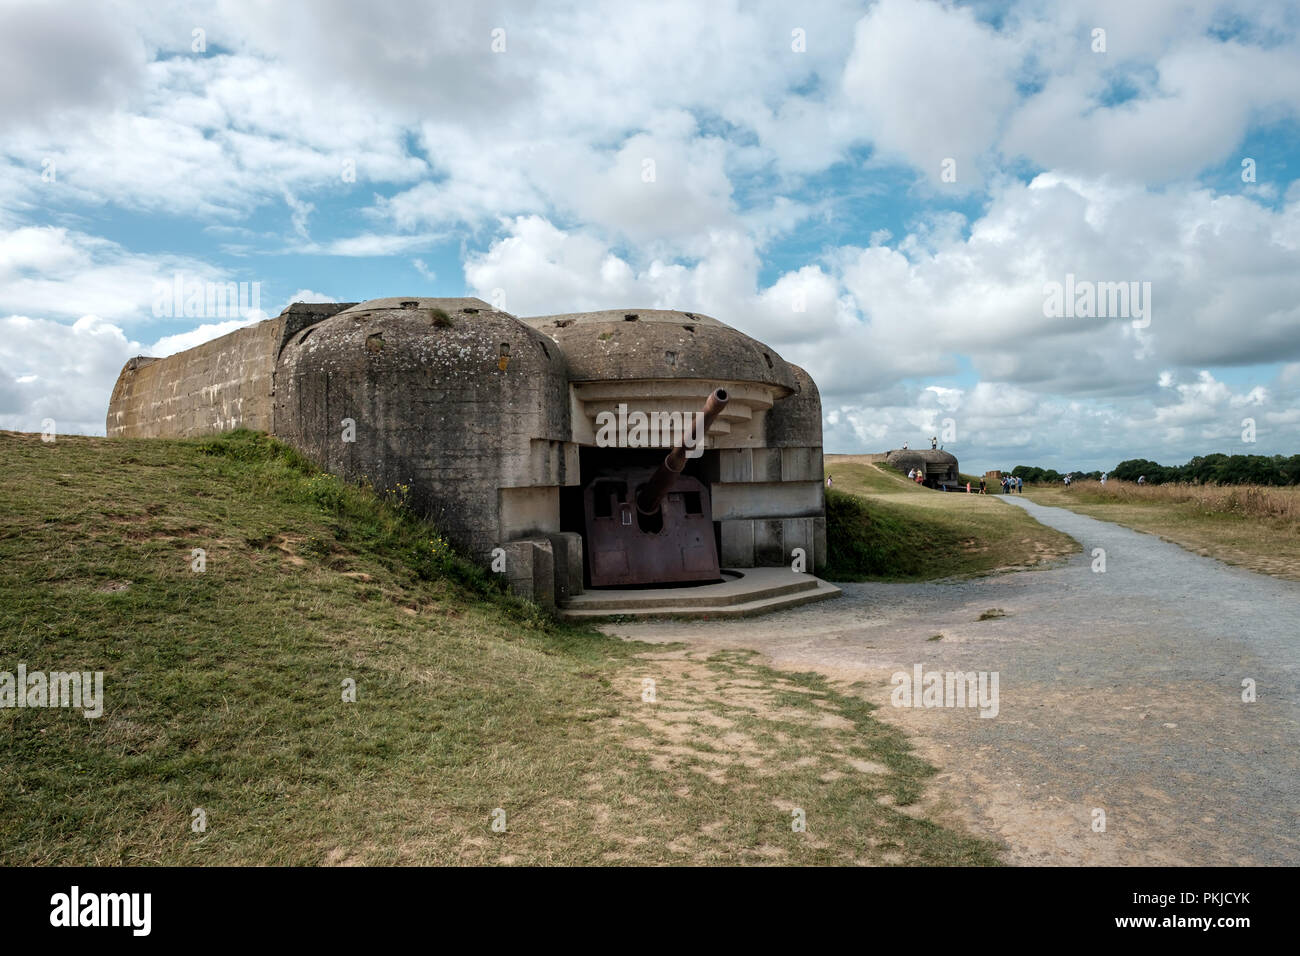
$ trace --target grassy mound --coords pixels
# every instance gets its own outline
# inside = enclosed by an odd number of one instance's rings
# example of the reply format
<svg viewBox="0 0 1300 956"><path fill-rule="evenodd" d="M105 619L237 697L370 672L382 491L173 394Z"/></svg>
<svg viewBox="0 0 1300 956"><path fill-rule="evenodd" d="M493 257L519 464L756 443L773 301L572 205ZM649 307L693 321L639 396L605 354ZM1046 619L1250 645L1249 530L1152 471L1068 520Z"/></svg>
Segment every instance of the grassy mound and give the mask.
<svg viewBox="0 0 1300 956"><path fill-rule="evenodd" d="M1045 526L1020 509L997 500L994 496L936 491L919 486L886 466L830 461L826 468L834 477L834 485L826 495L828 566L824 575L831 581L916 580L975 575L1004 569L1040 567L1080 549L1070 537Z"/></svg>
<svg viewBox="0 0 1300 956"><path fill-rule="evenodd" d="M827 579L834 581L850 581L874 579L914 579L938 576L949 572L946 555L960 546L959 537L949 528L934 522L919 521L902 509L892 508L852 494L831 489L826 494L828 555Z"/></svg>
<svg viewBox="0 0 1300 956"><path fill-rule="evenodd" d="M402 506L403 489L375 490L342 484L265 436L242 432L201 442L0 435L0 671L103 671L105 712L95 720L67 708L0 709L0 864L656 863L990 863L992 847L913 813L933 769L911 754L903 735L871 717L869 705L814 676L773 673L749 657L627 643L553 618L504 594L493 578L460 558ZM792 832L791 813L806 812L807 832ZM504 831L491 827L496 810L504 811Z"/></svg>

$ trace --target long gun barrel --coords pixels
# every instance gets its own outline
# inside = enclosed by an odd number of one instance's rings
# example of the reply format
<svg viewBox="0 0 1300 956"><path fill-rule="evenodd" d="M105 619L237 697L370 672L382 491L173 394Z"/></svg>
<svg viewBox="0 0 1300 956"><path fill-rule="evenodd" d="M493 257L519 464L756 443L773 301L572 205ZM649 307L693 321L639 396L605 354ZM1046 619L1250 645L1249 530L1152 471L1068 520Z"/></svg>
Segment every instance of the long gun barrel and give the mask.
<svg viewBox="0 0 1300 956"><path fill-rule="evenodd" d="M684 425L682 443L672 449L638 495L636 501L638 510L643 514L650 515L658 511L661 501L675 478L685 468L687 449L687 436L693 427L694 415ZM694 436L690 443L691 447L698 447L711 426L728 402L726 389L718 388L710 394L704 405L702 427L699 434Z"/></svg>

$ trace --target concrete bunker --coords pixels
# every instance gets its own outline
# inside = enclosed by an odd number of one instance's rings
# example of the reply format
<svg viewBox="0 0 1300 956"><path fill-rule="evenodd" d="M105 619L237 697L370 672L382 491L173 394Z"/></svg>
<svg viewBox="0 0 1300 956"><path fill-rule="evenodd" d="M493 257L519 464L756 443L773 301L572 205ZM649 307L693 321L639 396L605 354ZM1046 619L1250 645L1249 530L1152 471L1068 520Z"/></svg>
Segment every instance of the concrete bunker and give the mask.
<svg viewBox="0 0 1300 956"><path fill-rule="evenodd" d="M923 484L932 488L955 488L960 482L958 460L954 455L940 449L899 449L888 452L885 459L886 464L906 475L909 471L920 470L925 476Z"/></svg>
<svg viewBox="0 0 1300 956"><path fill-rule="evenodd" d="M502 548L512 589L543 602L568 601L588 587L632 587L715 582L725 569L789 566L799 553L811 573L826 561L820 398L810 377L769 347L707 315L667 310L626 309L517 318L476 299L400 297L331 305L293 304L281 315L164 359L138 357L124 366L110 401L107 426L109 436L190 436L248 427L273 433L334 474L385 488L408 484L410 504L467 553L488 565ZM676 470L664 477L662 466L718 391L725 396ZM641 436L634 425L612 441L602 427L618 416L670 424ZM658 479L660 494L649 508L645 486Z"/></svg>

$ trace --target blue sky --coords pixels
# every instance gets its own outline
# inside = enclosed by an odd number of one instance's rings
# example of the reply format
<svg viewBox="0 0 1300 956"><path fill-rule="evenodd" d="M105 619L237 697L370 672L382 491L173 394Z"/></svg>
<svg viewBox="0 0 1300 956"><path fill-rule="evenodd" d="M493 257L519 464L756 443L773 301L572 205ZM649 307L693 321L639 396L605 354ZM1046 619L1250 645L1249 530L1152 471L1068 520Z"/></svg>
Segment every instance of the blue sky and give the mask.
<svg viewBox="0 0 1300 956"><path fill-rule="evenodd" d="M478 295L520 315L602 308L664 307L709 313L765 341L811 372L822 390L827 451L878 451L945 431L967 470L1027 463L1092 470L1135 456L1177 463L1209 451L1292 455L1300 449L1300 17L1290 3L1147 2L875 3L559 3L540 13L525 4L310 3L6 3L0 17L0 427L101 433L111 384L126 358L183 349L260 316L155 316L156 290L178 273L194 281L259 283L261 312L274 314L292 299L351 301L390 295ZM1069 276L1091 283L1151 283L1150 324L1122 315L1071 318L1044 314L1045 285Z"/></svg>

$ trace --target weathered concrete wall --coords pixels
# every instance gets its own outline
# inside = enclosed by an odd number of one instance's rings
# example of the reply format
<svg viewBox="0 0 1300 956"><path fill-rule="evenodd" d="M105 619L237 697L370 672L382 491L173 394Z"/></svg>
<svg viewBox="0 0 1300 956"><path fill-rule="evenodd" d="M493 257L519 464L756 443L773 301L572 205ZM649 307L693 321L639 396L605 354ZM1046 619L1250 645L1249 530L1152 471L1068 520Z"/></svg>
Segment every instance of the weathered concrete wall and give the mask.
<svg viewBox="0 0 1300 956"><path fill-rule="evenodd" d="M560 348L537 331L477 299L372 300L304 330L285 345L276 373L274 432L328 470L348 480L367 480L380 490L409 485L411 506L438 526L457 546L482 559L514 537L559 532L559 486L578 480L568 473L577 456L564 450L570 432L567 369ZM352 441L346 441L344 419L356 423Z"/></svg>
<svg viewBox="0 0 1300 956"><path fill-rule="evenodd" d="M286 336L341 309L346 305L306 305L298 303L280 315L165 358L138 357L126 363L112 392L106 422L108 437L190 437L242 428L270 431L272 427L273 374L277 355Z"/></svg>
<svg viewBox="0 0 1300 956"><path fill-rule="evenodd" d="M134 359L124 367L111 398L105 429L109 437L188 437L242 428L270 430L274 357L284 320L275 317L172 356L156 360Z"/></svg>
<svg viewBox="0 0 1300 956"><path fill-rule="evenodd" d="M797 392L777 403L766 419L766 443L769 448L815 447L820 458L822 443L822 412L819 391L811 376L799 366L789 365L798 387Z"/></svg>
<svg viewBox="0 0 1300 956"><path fill-rule="evenodd" d="M731 567L773 566L792 563L794 548L803 549L809 571L822 570L827 561L820 394L806 370L790 365L799 390L775 403L765 420L766 448L723 448L718 451L716 474L711 475L714 519L721 521L722 564Z"/></svg>

